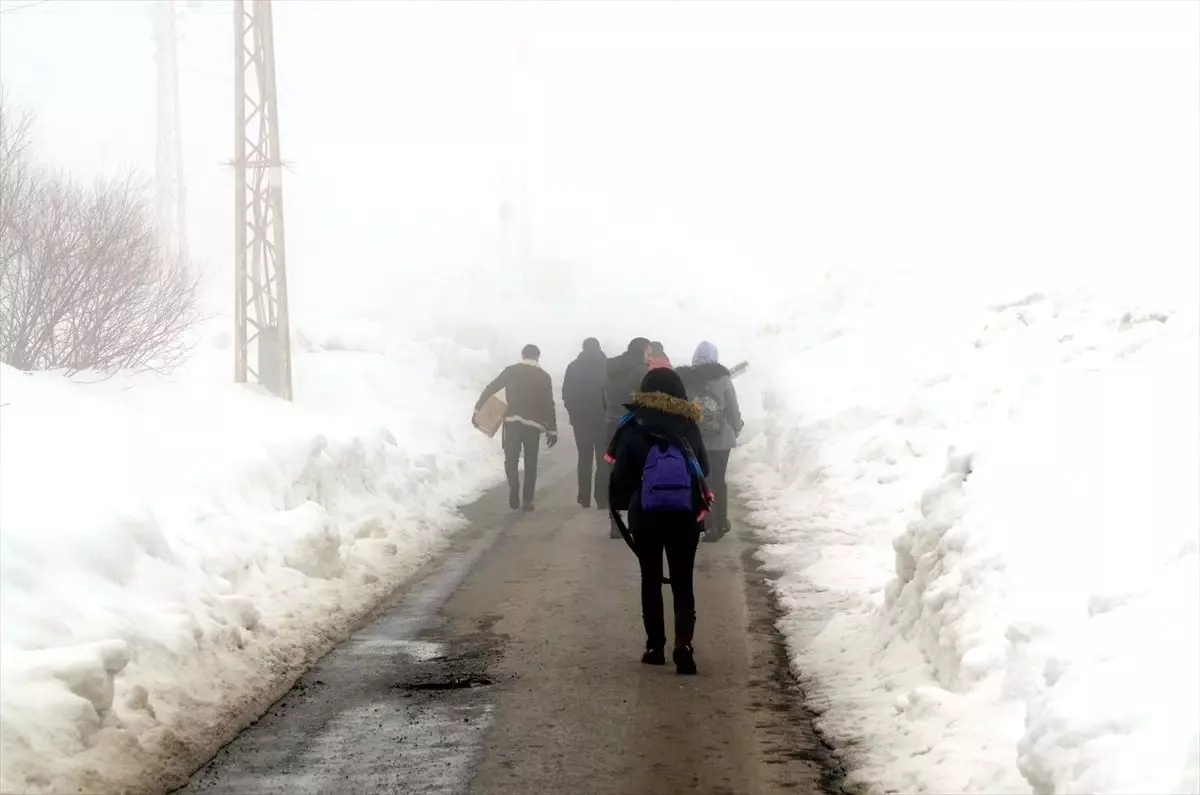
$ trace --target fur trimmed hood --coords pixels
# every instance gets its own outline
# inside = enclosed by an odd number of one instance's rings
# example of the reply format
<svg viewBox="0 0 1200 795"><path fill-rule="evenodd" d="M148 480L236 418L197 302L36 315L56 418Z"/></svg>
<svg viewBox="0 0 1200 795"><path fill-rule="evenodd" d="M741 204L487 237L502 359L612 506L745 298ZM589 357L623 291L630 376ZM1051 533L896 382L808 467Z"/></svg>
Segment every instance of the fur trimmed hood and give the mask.
<svg viewBox="0 0 1200 795"><path fill-rule="evenodd" d="M661 392L635 392L634 401L630 409L639 407L657 410L666 414L674 415L695 422L700 420L702 413L701 405L696 403L671 396Z"/></svg>

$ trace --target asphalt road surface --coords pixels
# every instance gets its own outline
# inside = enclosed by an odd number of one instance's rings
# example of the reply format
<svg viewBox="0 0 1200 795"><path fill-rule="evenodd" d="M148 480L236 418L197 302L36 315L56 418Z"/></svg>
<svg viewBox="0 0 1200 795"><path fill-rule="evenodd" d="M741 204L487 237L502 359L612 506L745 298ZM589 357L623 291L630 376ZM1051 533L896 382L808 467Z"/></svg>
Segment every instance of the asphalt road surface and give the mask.
<svg viewBox="0 0 1200 795"><path fill-rule="evenodd" d="M562 453L548 457L536 513L511 512L504 493L491 493L466 511L473 524L445 556L377 612L368 624L325 658L261 718L194 775L182 793L325 795L332 793L577 793L831 793L837 782L788 671L764 580L756 573L747 536L736 531L715 544L702 544L697 559L697 677L678 677L673 668L641 665L642 642L636 559L622 541L609 539L606 513L581 509L574 501L574 477Z"/></svg>

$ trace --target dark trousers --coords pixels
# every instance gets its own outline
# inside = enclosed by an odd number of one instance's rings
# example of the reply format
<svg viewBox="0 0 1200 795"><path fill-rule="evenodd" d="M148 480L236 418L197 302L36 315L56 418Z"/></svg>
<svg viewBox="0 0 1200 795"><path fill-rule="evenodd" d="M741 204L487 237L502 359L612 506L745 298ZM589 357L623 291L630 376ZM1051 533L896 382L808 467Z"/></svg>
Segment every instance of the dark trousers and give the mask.
<svg viewBox="0 0 1200 795"><path fill-rule="evenodd" d="M524 454L524 470L525 476L523 498L525 504L532 504L536 486L539 445L541 434L539 429L517 422L505 422L502 431L502 444L505 456L505 469L511 497L515 499L520 489L520 483L518 473L518 462L523 448Z"/></svg>
<svg viewBox="0 0 1200 795"><path fill-rule="evenodd" d="M693 581L693 568L699 540L699 525L690 522L681 527L677 524L639 526L635 534L641 574L642 608L647 648L665 648L666 640L662 592L663 556L665 551L671 583L675 621L675 648L691 646L696 620Z"/></svg>
<svg viewBox="0 0 1200 795"><path fill-rule="evenodd" d="M604 457L609 439L606 435L606 429L603 421L587 423L583 422L573 427L578 456L577 470L578 486L578 499L581 503L590 502L594 490L597 507L607 507L607 481Z"/></svg>
<svg viewBox="0 0 1200 795"><path fill-rule="evenodd" d="M612 467L603 457L616 432L618 425L618 420L607 420L605 426L603 441L603 448L596 478L598 483L604 484L604 505L608 504L607 493ZM620 534L614 521L610 516L610 538L619 538ZM618 506L618 510L623 510L626 506Z"/></svg>
<svg viewBox="0 0 1200 795"><path fill-rule="evenodd" d="M728 520L728 489L726 475L732 450L708 450L708 455L710 471L707 481L714 494L715 500L712 513L713 527L717 532L722 532Z"/></svg>

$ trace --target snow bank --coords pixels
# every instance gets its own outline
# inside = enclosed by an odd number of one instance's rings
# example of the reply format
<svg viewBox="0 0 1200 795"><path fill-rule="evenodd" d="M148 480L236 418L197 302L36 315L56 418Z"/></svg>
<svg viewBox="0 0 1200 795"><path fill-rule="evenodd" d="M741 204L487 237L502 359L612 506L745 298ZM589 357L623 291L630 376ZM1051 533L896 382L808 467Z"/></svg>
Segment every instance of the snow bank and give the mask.
<svg viewBox="0 0 1200 795"><path fill-rule="evenodd" d="M850 783L865 791L941 792L1146 793L1200 792L1197 748L1200 742L1200 494L1200 348L1194 311L1157 313L1104 305L1081 296L1032 297L1007 306L982 309L960 301L949 315L935 301L872 306L870 290L857 302L846 293L826 289L762 336L780 365L767 397L763 432L743 449L739 481L766 542L761 557L775 572L790 649L824 733L847 762Z"/></svg>
<svg viewBox="0 0 1200 795"><path fill-rule="evenodd" d="M411 344L363 323L298 336L294 358L296 403L290 405L231 381L227 334L214 334L187 371L170 378L141 375L102 380L0 369L0 678L0 791L57 793L164 789L213 751L436 549L461 522L456 509L497 477L496 449L466 423L489 356L443 339Z"/></svg>

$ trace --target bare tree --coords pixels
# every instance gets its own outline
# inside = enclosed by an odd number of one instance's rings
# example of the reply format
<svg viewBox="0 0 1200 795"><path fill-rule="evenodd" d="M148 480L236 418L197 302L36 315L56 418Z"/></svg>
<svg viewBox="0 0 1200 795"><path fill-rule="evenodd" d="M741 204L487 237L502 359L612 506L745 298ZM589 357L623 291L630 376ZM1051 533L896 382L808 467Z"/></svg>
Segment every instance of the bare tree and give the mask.
<svg viewBox="0 0 1200 795"><path fill-rule="evenodd" d="M109 372L130 368L169 370L178 364L184 354L184 333L195 321L199 276L188 261L166 254L158 242L153 214L146 203L144 187L131 176L102 180L87 189L36 164L30 156L31 115L13 117L0 102L0 361L25 370L63 368L72 372L87 369Z"/></svg>

